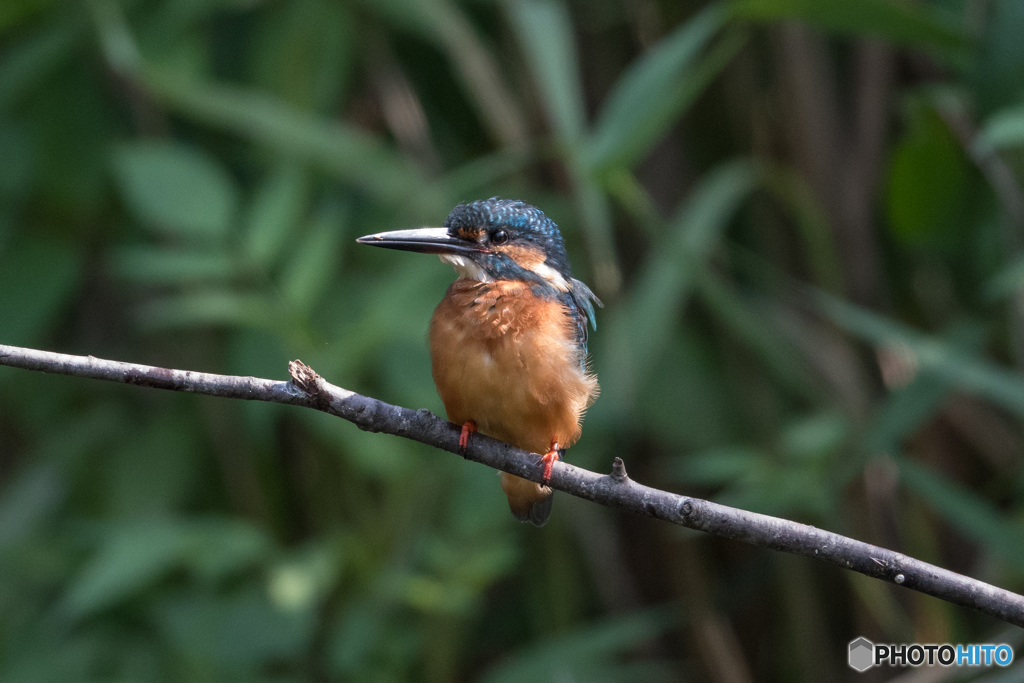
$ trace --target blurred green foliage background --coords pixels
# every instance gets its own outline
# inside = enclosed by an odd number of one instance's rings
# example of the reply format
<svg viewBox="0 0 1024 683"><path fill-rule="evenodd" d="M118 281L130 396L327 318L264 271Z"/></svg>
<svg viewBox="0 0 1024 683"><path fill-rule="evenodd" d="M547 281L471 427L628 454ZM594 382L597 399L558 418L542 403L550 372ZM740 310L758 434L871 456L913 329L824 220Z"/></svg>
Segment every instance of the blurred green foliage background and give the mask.
<svg viewBox="0 0 1024 683"><path fill-rule="evenodd" d="M576 271L606 301L591 348L603 389L568 460L604 472L618 454L638 481L806 522L896 550L1017 591L1024 590L1024 45L1024 5L1018 0L623 0L4 0L0 5L0 343L187 369L285 379L287 361L299 357L339 386L444 415L430 378L424 331L453 273L431 258L354 247L356 235L440 223L457 202L498 195L538 204L563 228ZM206 398L0 368L0 680L7 682L310 681L770 681L885 680L892 672L855 675L845 667L846 643L861 634L879 642L1024 642L1020 632L955 607L816 562L722 541L558 495L551 523L543 531L514 523L491 470L401 439L370 434L311 410ZM993 681L985 669L956 675Z"/></svg>

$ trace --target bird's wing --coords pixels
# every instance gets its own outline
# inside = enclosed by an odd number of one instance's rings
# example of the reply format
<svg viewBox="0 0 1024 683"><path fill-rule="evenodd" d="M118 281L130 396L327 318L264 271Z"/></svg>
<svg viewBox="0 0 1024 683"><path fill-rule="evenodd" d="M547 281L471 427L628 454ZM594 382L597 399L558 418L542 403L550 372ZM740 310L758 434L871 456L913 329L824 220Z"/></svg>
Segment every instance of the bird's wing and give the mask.
<svg viewBox="0 0 1024 683"><path fill-rule="evenodd" d="M588 332L587 325L589 321L591 327L596 330L596 320L594 306L603 307L602 303L586 284L579 280L570 277L570 287L568 294L571 301L571 307L577 326L577 342L581 344L585 352L587 348Z"/></svg>

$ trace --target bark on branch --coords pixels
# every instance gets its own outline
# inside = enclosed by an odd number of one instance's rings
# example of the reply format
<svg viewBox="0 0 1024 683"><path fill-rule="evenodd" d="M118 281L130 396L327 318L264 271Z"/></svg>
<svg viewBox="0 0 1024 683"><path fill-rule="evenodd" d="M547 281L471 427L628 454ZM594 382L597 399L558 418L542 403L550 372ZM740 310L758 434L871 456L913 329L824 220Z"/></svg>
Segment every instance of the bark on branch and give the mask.
<svg viewBox="0 0 1024 683"><path fill-rule="evenodd" d="M897 553L796 522L733 508L644 486L629 479L621 459L616 458L610 475L602 475L562 462L555 462L550 487L606 506L624 509L686 527L772 549L812 557L994 616L1017 626L1024 626L1024 597ZM316 409L349 420L361 429L404 437L458 454L470 460L535 481L541 478L540 456L476 433L464 454L459 448L460 427L440 418L425 409L413 410L393 405L334 386L298 360L289 363L290 382L176 370L0 345L0 365L214 396L290 404Z"/></svg>

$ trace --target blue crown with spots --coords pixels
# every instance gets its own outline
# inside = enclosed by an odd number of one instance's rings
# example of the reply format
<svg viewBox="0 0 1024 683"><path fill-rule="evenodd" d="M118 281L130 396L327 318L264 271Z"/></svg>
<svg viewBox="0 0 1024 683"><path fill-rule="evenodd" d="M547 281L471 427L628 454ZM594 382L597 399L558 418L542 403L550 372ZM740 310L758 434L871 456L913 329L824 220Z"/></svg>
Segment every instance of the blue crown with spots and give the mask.
<svg viewBox="0 0 1024 683"><path fill-rule="evenodd" d="M520 200L510 200L493 197L489 199L460 204L453 209L445 221L444 226L454 233L456 230L478 228L486 230L502 228L509 232L513 240L529 241L538 245L546 254L546 263L567 278L571 276L570 267L563 238L556 224L539 209Z"/></svg>

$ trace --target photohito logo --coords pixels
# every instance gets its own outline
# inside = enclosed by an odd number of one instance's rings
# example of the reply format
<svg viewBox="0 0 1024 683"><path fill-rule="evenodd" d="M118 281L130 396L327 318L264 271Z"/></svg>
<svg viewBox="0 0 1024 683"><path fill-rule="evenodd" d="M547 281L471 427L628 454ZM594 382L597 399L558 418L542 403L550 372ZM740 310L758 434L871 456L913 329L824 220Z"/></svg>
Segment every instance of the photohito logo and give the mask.
<svg viewBox="0 0 1024 683"><path fill-rule="evenodd" d="M848 654L848 662L850 667L859 672L863 672L872 667L885 665L895 667L930 665L953 666L995 666L1005 667L1012 663L1014 656L1013 648L1005 644L972 644L968 645L934 644L914 644L906 645L884 644L875 644L863 637L859 637L849 643Z"/></svg>
<svg viewBox="0 0 1024 683"><path fill-rule="evenodd" d="M859 672L863 672L873 666L874 652L874 644L865 638L861 637L849 643L849 666Z"/></svg>

